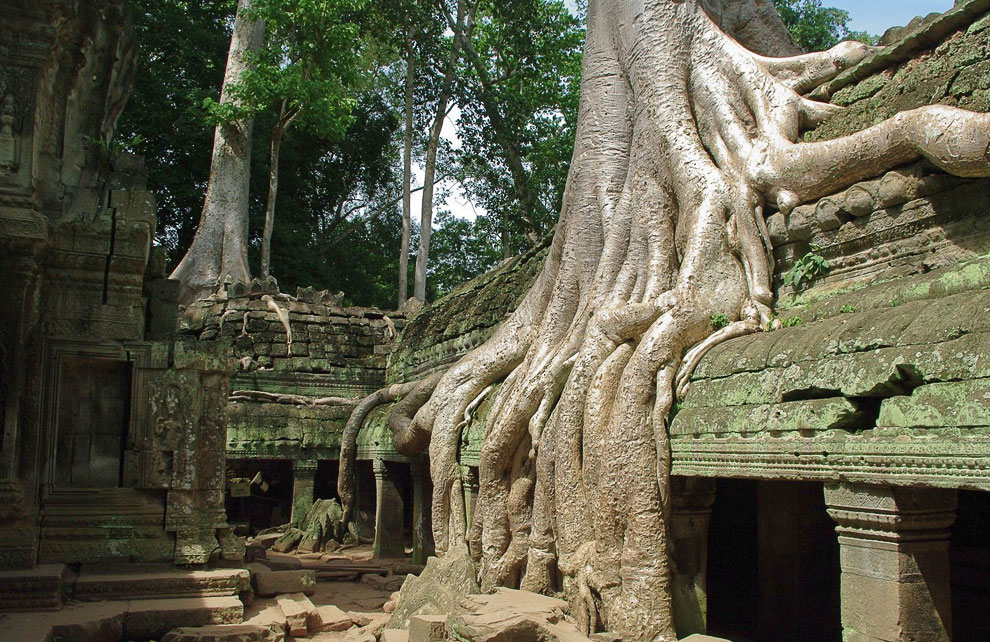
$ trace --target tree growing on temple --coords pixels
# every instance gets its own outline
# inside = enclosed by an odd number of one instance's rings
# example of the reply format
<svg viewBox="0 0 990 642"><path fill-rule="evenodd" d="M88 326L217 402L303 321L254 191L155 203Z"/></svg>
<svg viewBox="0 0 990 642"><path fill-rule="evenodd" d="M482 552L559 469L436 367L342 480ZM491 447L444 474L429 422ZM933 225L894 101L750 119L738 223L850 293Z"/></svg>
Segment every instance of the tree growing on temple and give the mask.
<svg viewBox="0 0 990 642"><path fill-rule="evenodd" d="M847 42L826 52L776 59L755 54L719 29L704 10L719 0L592 0L589 11L576 142L560 217L544 268L525 298L487 342L465 356L438 379L431 376L394 407L389 422L397 449L408 456L428 447L433 481L433 525L437 552L448 555L469 546L483 589L503 585L543 592L562 589L576 618L588 632L603 627L633 641L674 640L666 523L669 506L670 452L667 429L668 412L703 353L721 340L758 331L771 323L773 256L764 219L771 210L783 212L919 157L960 176L989 176L990 116L939 105L908 111L858 133L825 142L800 142L800 134L839 109L801 96L869 53L864 45ZM479 466L480 492L471 525L466 522L457 460L466 410L500 383L487 419ZM768 50L776 38L788 38L781 22L767 18L760 24L743 20L750 48ZM763 0L730 3L765 17ZM723 315L728 324L713 331L712 316Z"/></svg>
<svg viewBox="0 0 990 642"><path fill-rule="evenodd" d="M251 60L249 53L261 45L264 25L252 15L252 0L238 0L220 101L213 106L216 121L210 174L199 224L192 244L170 277L181 282L180 300L187 303L214 289L218 280L227 275L235 279L247 281L251 278L247 260L248 230L248 207L253 120L249 110L233 89L250 68Z"/></svg>

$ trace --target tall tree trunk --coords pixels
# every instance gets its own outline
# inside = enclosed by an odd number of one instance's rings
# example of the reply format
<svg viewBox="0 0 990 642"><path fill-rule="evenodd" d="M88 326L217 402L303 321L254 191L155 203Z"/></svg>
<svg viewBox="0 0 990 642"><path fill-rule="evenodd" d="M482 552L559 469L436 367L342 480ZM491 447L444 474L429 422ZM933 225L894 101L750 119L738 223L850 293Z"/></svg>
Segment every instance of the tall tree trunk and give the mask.
<svg viewBox="0 0 990 642"><path fill-rule="evenodd" d="M922 156L948 172L966 176L989 176L990 116L939 105L909 111L850 136L822 142L800 142L801 128L817 125L837 108L803 98L794 88L812 88L866 56L868 48L848 42L826 52L775 60L755 55L720 30L703 11L703 0L590 0L576 144L559 222L542 271L516 309L487 341L449 368L408 429L430 437L434 537L440 555L465 541L472 547L483 590L501 585L550 592L561 584L576 619L589 632L602 626L631 642L674 641L666 519L669 512L670 447L667 430L668 413L701 355L719 341L765 328L772 314L772 251L763 214L776 209L788 215L794 207ZM480 491L470 530L460 496L458 459L465 414L491 385L502 381L488 415L479 460ZM732 323L712 334L711 315L724 314ZM767 0L732 0L737 4L765 5Z"/></svg>
<svg viewBox="0 0 990 642"><path fill-rule="evenodd" d="M447 112L463 40L473 20L476 3L467 6L471 0L458 0L457 17L452 28L454 33L448 62L438 99L436 111L427 142L422 202L420 235L414 277L414 296L422 301L426 301L426 280L431 232L437 155L442 128Z"/></svg>
<svg viewBox="0 0 990 642"><path fill-rule="evenodd" d="M213 291L219 280L229 275L233 279L246 281L251 278L247 260L249 188L253 118L216 126L213 146L211 170L199 226L189 249L170 277L181 282L180 302L188 303ZM261 46L264 28L262 21L251 21L247 15L251 7L251 0L238 0L220 103L236 103L229 91L248 68L247 52Z"/></svg>
<svg viewBox="0 0 990 642"><path fill-rule="evenodd" d="M271 239L272 235L279 178L279 159L281 139L289 124L286 120L286 104L283 102L278 121L273 129L270 148L269 189L266 205L264 226L261 250L260 271L261 278L268 277L270 273Z"/></svg>
<svg viewBox="0 0 990 642"><path fill-rule="evenodd" d="M407 62L405 87L403 163L402 229L399 264L398 305L402 306L408 297L408 274L409 246L411 231L411 166L413 127L413 106L415 78L415 68L414 51L412 38L407 35L406 42L406 52Z"/></svg>

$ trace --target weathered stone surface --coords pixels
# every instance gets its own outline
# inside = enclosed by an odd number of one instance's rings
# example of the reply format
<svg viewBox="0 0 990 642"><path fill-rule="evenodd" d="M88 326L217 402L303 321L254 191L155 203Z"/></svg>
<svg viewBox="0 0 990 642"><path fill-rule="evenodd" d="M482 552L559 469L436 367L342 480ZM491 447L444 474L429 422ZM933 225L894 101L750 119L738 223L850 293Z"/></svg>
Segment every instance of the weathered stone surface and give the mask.
<svg viewBox="0 0 990 642"><path fill-rule="evenodd" d="M444 642L446 639L446 628L448 619L446 615L422 615L411 617L409 621L409 642Z"/></svg>
<svg viewBox="0 0 990 642"><path fill-rule="evenodd" d="M20 570L0 571L0 611L44 610L59 609L62 604L62 583L69 569L63 564L47 564L38 566L32 569Z"/></svg>
<svg viewBox="0 0 990 642"><path fill-rule="evenodd" d="M305 535L299 528L290 529L276 540L272 547L272 550L283 553L293 550L299 543Z"/></svg>
<svg viewBox="0 0 990 642"><path fill-rule="evenodd" d="M283 593L303 593L311 596L316 590L316 579L314 570L302 570L272 571L252 573L252 579L256 593L261 596L270 596Z"/></svg>
<svg viewBox="0 0 990 642"><path fill-rule="evenodd" d="M174 570L155 572L144 572L102 573L84 567L76 581L74 595L76 599L88 601L122 599L161 598L195 596L236 596L251 590L250 572L243 569L194 570L190 571Z"/></svg>
<svg viewBox="0 0 990 642"><path fill-rule="evenodd" d="M199 627L183 627L170 631L162 638L160 642L275 642L277 638L276 634L267 627L250 624L234 624L230 625L219 625Z"/></svg>
<svg viewBox="0 0 990 642"><path fill-rule="evenodd" d="M266 627L273 632L278 640L284 639L287 632L288 626L285 616L278 606L270 606L244 622L249 624Z"/></svg>
<svg viewBox="0 0 990 642"><path fill-rule="evenodd" d="M430 557L424 570L418 577L410 575L402 587L397 605L388 622L388 628L408 629L410 616L418 615L440 615L456 613L463 609L459 605L459 600L466 595L479 592L480 588L476 581L474 568L465 545L460 544L451 548L442 558Z"/></svg>
<svg viewBox="0 0 990 642"><path fill-rule="evenodd" d="M789 432L807 430L857 429L871 427L866 421L865 416L850 399L840 398L814 399L786 403L690 409L680 410L670 428L672 435L723 434L733 434L765 432Z"/></svg>
<svg viewBox="0 0 990 642"><path fill-rule="evenodd" d="M276 602L286 619L289 634L293 636L307 636L310 614L315 611L315 607L305 594L301 593L285 594L277 596Z"/></svg>
<svg viewBox="0 0 990 642"><path fill-rule="evenodd" d="M883 401L877 425L884 427L955 427L990 426L990 379L977 379L963 382L938 383L919 387L909 396L894 397Z"/></svg>
<svg viewBox="0 0 990 642"><path fill-rule="evenodd" d="M397 629L391 629L385 628L382 633L381 642L409 642L410 638L408 631Z"/></svg>
<svg viewBox="0 0 990 642"><path fill-rule="evenodd" d="M450 632L458 639L474 642L586 642L590 639L579 632L574 625L563 620L563 613L567 606L567 602L538 594L499 587L493 595L469 595L464 601L469 611L451 617L448 624Z"/></svg>
<svg viewBox="0 0 990 642"><path fill-rule="evenodd" d="M316 608L310 615L309 626L310 630L315 632L326 631L343 631L351 628L357 624L350 615L334 605L324 605Z"/></svg>
<svg viewBox="0 0 990 642"><path fill-rule="evenodd" d="M240 623L243 616L243 605L237 597L207 597L205 598L179 598L156 600L138 600L128 602L128 609L125 618L125 627L128 634L133 639L155 639L174 629L184 626L203 626L207 625Z"/></svg>

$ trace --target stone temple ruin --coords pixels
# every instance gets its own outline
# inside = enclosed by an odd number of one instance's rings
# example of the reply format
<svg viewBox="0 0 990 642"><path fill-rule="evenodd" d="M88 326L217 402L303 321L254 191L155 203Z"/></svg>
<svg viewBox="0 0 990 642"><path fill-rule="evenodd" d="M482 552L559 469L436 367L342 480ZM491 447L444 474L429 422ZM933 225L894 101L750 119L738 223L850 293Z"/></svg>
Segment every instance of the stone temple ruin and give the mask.
<svg viewBox="0 0 990 642"><path fill-rule="evenodd" d="M398 392L370 410L347 437L353 410L368 395L439 373L493 333L535 279L548 252L549 240L418 312L340 307L340 296L311 289L282 294L273 280L225 283L214 295L180 310L154 237L154 196L143 187L142 158L109 158L97 141L109 141L135 71L135 50L126 12L120 3L48 1L0 4L0 275L5 291L0 344L0 640L329 640L588 640L571 624L567 601L506 589L482 595L466 554L433 558L429 458L398 453L389 423ZM782 328L726 341L702 359L670 426L673 502L667 529L672 543L672 603L678 637L696 640L846 642L983 642L990 637L990 181L952 177L924 161L903 166L767 220L777 262L775 277ZM990 112L990 2L968 0L947 13L898 31L892 43L814 91L814 96L848 108L807 135L823 141L859 130L901 111L937 102ZM489 393L465 416L459 453L460 487L469 521L477 498L479 453L494 395ZM827 261L809 285L784 278L811 254ZM344 464L353 467L352 509L343 515L337 479ZM340 461L343 444L355 461ZM600 631L591 640L620 639Z"/></svg>

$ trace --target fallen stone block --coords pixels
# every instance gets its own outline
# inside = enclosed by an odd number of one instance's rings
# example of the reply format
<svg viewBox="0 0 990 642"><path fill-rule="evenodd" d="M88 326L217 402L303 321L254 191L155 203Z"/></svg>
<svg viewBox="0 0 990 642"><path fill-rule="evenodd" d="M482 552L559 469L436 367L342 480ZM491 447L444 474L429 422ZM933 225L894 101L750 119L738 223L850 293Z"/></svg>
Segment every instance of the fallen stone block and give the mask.
<svg viewBox="0 0 990 642"><path fill-rule="evenodd" d="M252 624L269 628L276 636L277 641L283 640L286 635L288 627L286 618L278 606L272 606L263 610L245 622L247 624Z"/></svg>
<svg viewBox="0 0 990 642"><path fill-rule="evenodd" d="M707 635L701 634L693 634L685 638L682 639L681 642L731 642L723 638L719 638Z"/></svg>
<svg viewBox="0 0 990 642"><path fill-rule="evenodd" d="M381 642L409 642L410 638L408 632L400 629L384 629L382 635Z"/></svg>
<svg viewBox="0 0 990 642"><path fill-rule="evenodd" d="M409 621L409 642L444 642L446 638L446 630L447 616L443 615L422 615L411 617Z"/></svg>
<svg viewBox="0 0 990 642"><path fill-rule="evenodd" d="M276 642L277 638L276 634L267 627L249 624L231 624L200 627L182 627L171 631L162 638L160 642Z"/></svg>
<svg viewBox="0 0 990 642"><path fill-rule="evenodd" d="M292 528L276 540L272 546L272 550L283 553L293 550L303 538L305 534L301 530Z"/></svg>
<svg viewBox="0 0 990 642"><path fill-rule="evenodd" d="M316 578L314 570L284 570L278 571L257 572L252 574L252 579L255 591L260 596L272 596L284 593L302 593L309 595L315 594L316 584Z"/></svg>
<svg viewBox="0 0 990 642"><path fill-rule="evenodd" d="M315 607L309 599L302 593L280 594L275 600L286 619L289 634L293 636L306 636L308 632L308 621L311 613L315 612Z"/></svg>
<svg viewBox="0 0 990 642"><path fill-rule="evenodd" d="M309 630L315 632L336 631L344 631L353 627L356 623L350 615L332 604L318 607L310 616L309 625ZM369 619L367 623L371 623Z"/></svg>
<svg viewBox="0 0 990 642"><path fill-rule="evenodd" d="M271 548L274 544L283 534L281 533L267 533L263 534L260 534L254 537L251 544L256 544L267 550Z"/></svg>
<svg viewBox="0 0 990 642"><path fill-rule="evenodd" d="M362 582L379 589L391 593L399 591L407 578L404 576L394 575L382 576L371 574L364 574L361 579Z"/></svg>
<svg viewBox="0 0 990 642"><path fill-rule="evenodd" d="M185 626L203 626L215 624L228 624L241 623L243 616L243 603L236 597L203 597L198 598L184 598L137 600L128 602L128 609L125 615L125 630L129 639L157 639L169 631Z"/></svg>

